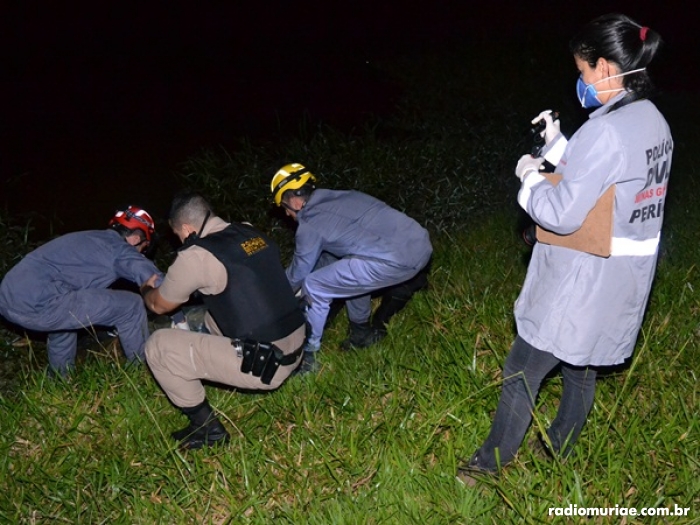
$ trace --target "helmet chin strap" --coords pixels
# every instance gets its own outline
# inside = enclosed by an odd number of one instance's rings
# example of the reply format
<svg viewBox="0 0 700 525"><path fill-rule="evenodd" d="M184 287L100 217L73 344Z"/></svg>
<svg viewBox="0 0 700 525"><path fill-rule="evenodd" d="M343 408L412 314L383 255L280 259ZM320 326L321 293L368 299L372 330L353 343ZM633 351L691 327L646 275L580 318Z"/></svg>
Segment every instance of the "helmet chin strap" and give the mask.
<svg viewBox="0 0 700 525"><path fill-rule="evenodd" d="M294 213L299 213L297 212L301 210L296 210L290 206L290 205L283 201L282 200L281 204L285 209Z"/></svg>
<svg viewBox="0 0 700 525"><path fill-rule="evenodd" d="M302 202L302 206L298 209L296 209L292 208L289 204L283 201L282 200L281 204L285 209L292 212L296 214L297 213L305 206L306 202L304 201Z"/></svg>

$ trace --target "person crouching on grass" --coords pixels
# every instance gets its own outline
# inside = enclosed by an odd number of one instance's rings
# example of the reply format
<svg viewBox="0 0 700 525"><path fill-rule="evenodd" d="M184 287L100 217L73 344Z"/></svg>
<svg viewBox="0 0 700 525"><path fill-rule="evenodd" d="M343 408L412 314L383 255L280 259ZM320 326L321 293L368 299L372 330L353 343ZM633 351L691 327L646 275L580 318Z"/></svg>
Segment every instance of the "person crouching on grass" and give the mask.
<svg viewBox="0 0 700 525"><path fill-rule="evenodd" d="M66 378L75 370L78 335L79 330L95 326L116 328L124 354L130 363L138 363L144 360L144 347L148 334L147 313L139 295L130 291L108 288L120 278L140 286L145 284L158 285L163 276L153 262L141 253L149 246L155 231L154 221L146 211L136 206L130 206L125 209L117 211L109 222L107 229L72 232L53 239L28 254L7 273L0 284L0 315L24 329L47 333L48 371L50 375Z"/></svg>
<svg viewBox="0 0 700 525"><path fill-rule="evenodd" d="M283 166L273 177L271 187L274 203L284 209L287 215L297 222L294 256L286 271L291 287L299 291L307 303L307 316L310 332L305 348L301 372L305 373L317 371L316 354L319 350L331 302L335 299L346 299L349 323L349 336L341 345L343 349L364 348L376 343L386 335L386 325L391 317L404 307L416 291L426 287L432 248L428 231L407 215L362 192L316 189L314 176L304 165L294 163ZM371 321L371 295L374 291L382 293L382 300Z"/></svg>
<svg viewBox="0 0 700 525"><path fill-rule="evenodd" d="M304 316L287 280L280 260L278 247L270 238L246 223L229 223L215 215L210 205L200 194L186 192L175 197L170 210L170 226L183 244L159 287L143 286L142 292L146 306L157 314L171 312L187 301L194 292L199 292L207 309L205 320L208 334L174 328L157 330L146 342L145 350L148 366L169 399L189 420L188 425L171 434L183 449L194 449L228 442L230 437L208 402L202 379L246 390L270 391L280 387L299 365L306 333Z"/></svg>

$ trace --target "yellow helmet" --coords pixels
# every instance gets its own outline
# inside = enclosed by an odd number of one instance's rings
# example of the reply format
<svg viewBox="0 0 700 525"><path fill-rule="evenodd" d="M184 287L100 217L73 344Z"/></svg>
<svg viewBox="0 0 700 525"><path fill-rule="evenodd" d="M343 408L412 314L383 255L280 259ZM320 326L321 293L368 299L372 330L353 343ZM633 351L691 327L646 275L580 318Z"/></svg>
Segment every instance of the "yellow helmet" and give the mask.
<svg viewBox="0 0 700 525"><path fill-rule="evenodd" d="M283 193L287 190L292 190L300 188L306 184L310 180L315 183L316 178L306 167L298 163L291 163L282 167L273 177L271 184L271 191L273 195L273 199L276 205L280 206Z"/></svg>

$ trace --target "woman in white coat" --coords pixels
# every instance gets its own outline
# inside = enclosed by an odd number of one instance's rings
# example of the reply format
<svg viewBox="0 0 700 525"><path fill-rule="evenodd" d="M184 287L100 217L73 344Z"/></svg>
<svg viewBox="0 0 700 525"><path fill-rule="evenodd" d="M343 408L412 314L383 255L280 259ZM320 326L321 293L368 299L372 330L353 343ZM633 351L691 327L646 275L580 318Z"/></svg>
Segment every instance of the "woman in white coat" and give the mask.
<svg viewBox="0 0 700 525"><path fill-rule="evenodd" d="M662 43L659 34L621 14L610 14L591 21L571 42L571 50L580 75L575 89L583 108L595 108L587 122L566 142L548 111L537 117L546 120L547 158L561 156L552 161L562 178L556 186L541 174L542 158L522 157L515 170L522 183L517 200L539 226L556 234L568 235L578 230L600 197L614 184L613 229L609 257L552 244L536 243L524 284L515 306L517 336L504 365L502 392L489 436L468 462L460 467L457 477L471 485L474 473L493 473L513 459L531 422L535 400L544 377L558 366L563 376L563 392L557 416L540 441L549 454L567 455L579 435L593 403L597 367L620 364L633 353L654 275L673 145L669 126L648 97L653 91L646 69Z"/></svg>

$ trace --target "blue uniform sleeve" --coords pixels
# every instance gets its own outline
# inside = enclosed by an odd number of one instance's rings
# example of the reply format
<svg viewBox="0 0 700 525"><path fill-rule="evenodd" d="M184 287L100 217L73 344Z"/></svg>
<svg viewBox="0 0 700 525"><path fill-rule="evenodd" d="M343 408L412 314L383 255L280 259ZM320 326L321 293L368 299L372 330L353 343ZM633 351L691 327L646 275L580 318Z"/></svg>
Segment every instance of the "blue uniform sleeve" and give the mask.
<svg viewBox="0 0 700 525"><path fill-rule="evenodd" d="M117 254L114 264L115 272L119 277L135 283L140 286L148 280L153 274L157 274L158 278L156 282L156 287L160 285L163 279L163 275L153 262L140 253L133 247L125 242L123 249Z"/></svg>
<svg viewBox="0 0 700 525"><path fill-rule="evenodd" d="M533 186L531 196L527 205L528 214L541 226L556 233L565 235L577 231L581 226L599 198L612 183L615 174L624 163L624 150L621 146L619 138L615 130L601 119L596 119L588 122L575 134L569 142L561 162L557 169L564 177L556 187L544 182Z"/></svg>
<svg viewBox="0 0 700 525"><path fill-rule="evenodd" d="M303 281L313 270L319 258L322 251L322 239L315 230L304 225L300 224L297 231L295 239L295 250L292 262L286 270L286 274L292 288L296 290L300 287Z"/></svg>

